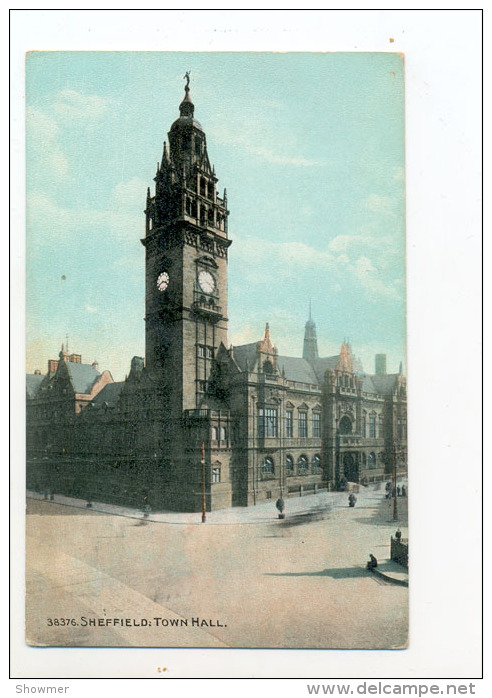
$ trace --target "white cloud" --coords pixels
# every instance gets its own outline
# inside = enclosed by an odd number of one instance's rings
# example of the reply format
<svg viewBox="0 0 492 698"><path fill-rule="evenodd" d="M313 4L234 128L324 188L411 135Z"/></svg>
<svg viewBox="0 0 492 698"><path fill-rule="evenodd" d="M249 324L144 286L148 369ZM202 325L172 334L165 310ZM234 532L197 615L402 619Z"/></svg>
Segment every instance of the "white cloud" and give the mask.
<svg viewBox="0 0 492 698"><path fill-rule="evenodd" d="M55 112L60 119L67 120L82 119L87 122L91 122L98 121L105 113L111 101L96 95L86 95L73 90L66 89L62 91L57 95L57 99L53 107Z"/></svg>
<svg viewBox="0 0 492 698"><path fill-rule="evenodd" d="M346 288L349 283L352 290L362 292L367 300L375 302L382 299L401 299L403 284L402 279L395 278L388 260L396 254L395 250L386 251L383 239L373 246L374 255L364 254L361 250L367 251L372 246L364 244L365 236L338 236L324 249L317 249L301 242L284 242L280 243L258 238L238 238L234 245L234 262L240 265L242 277L247 283L255 286L270 283L273 278L279 281L294 280L307 273L314 275L324 283L324 291L338 292Z"/></svg>
<svg viewBox="0 0 492 698"><path fill-rule="evenodd" d="M78 207L70 208L64 208L56 203L48 194L38 191L29 192L27 210L29 227L43 232L38 232L31 243L37 245L49 245L69 239L73 232L83 230L86 236L98 235L102 226L117 239L122 240L126 239L133 240L143 233L143 217L142 212L144 208L146 187L144 182L136 177L127 182L121 182L114 187L110 200L110 206L106 209L94 209Z"/></svg>
<svg viewBox="0 0 492 698"><path fill-rule="evenodd" d="M55 121L40 110L29 107L26 111L26 125L28 137L28 152L31 158L30 167L34 170L42 170L49 174L50 179L59 181L68 175L68 161L58 141L60 128Z"/></svg>
<svg viewBox="0 0 492 698"><path fill-rule="evenodd" d="M214 142L238 147L255 156L269 163L299 167L320 167L325 165L324 161L305 157L299 150L299 146L291 131L282 128L277 119L273 119L276 128L272 129L272 121L261 116L261 110L253 115L249 112L233 117L229 114L222 120L219 116L209 129L209 139ZM269 147L265 147L265 143L269 143Z"/></svg>
<svg viewBox="0 0 492 698"><path fill-rule="evenodd" d="M364 207L371 212L386 216L393 217L396 215L395 210L396 202L393 197L385 195L372 194L364 199L363 204Z"/></svg>

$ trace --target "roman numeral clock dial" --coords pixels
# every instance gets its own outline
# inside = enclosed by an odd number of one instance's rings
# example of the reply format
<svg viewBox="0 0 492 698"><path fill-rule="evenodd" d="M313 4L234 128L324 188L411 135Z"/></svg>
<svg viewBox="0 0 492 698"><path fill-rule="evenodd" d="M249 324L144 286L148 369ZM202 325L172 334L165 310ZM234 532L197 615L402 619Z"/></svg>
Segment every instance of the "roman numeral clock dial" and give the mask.
<svg viewBox="0 0 492 698"><path fill-rule="evenodd" d="M206 271L200 271L198 275L198 283L201 290L205 293L210 294L214 292L215 286L215 280L213 276L210 272Z"/></svg>

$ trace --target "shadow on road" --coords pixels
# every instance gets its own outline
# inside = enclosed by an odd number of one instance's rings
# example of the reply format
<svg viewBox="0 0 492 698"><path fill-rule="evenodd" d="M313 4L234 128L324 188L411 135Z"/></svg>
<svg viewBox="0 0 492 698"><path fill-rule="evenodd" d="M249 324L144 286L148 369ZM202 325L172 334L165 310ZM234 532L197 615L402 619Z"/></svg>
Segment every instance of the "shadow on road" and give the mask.
<svg viewBox="0 0 492 698"><path fill-rule="evenodd" d="M365 567L347 567L343 568L332 568L314 572L297 572L275 573L265 573L265 576L297 577L312 576L328 576L336 579L340 579L364 577L370 576L370 574Z"/></svg>

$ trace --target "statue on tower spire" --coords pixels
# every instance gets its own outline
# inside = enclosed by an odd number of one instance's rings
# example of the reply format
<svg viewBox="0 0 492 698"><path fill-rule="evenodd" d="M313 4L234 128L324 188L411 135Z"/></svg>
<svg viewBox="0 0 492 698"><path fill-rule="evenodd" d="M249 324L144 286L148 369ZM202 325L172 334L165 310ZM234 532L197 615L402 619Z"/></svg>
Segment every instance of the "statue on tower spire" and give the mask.
<svg viewBox="0 0 492 698"><path fill-rule="evenodd" d="M186 72L183 78L187 80L185 87L185 91L187 91L188 92L190 88L189 89L190 79L190 72L192 71L186 71Z"/></svg>

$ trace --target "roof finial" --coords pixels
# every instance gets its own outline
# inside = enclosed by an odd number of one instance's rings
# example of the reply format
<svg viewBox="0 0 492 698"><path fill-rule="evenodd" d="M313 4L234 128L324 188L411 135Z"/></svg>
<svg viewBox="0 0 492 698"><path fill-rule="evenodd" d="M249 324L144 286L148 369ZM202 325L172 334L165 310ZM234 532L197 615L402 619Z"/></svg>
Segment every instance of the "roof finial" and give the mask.
<svg viewBox="0 0 492 698"><path fill-rule="evenodd" d="M190 89L189 85L190 81L190 71L187 71L184 76L185 81L186 79L185 91L185 95L179 107L180 111L180 115L184 117L193 117L194 111L194 106L190 96Z"/></svg>
<svg viewBox="0 0 492 698"><path fill-rule="evenodd" d="M313 320L312 319L311 306L311 297L309 300L309 321Z"/></svg>

